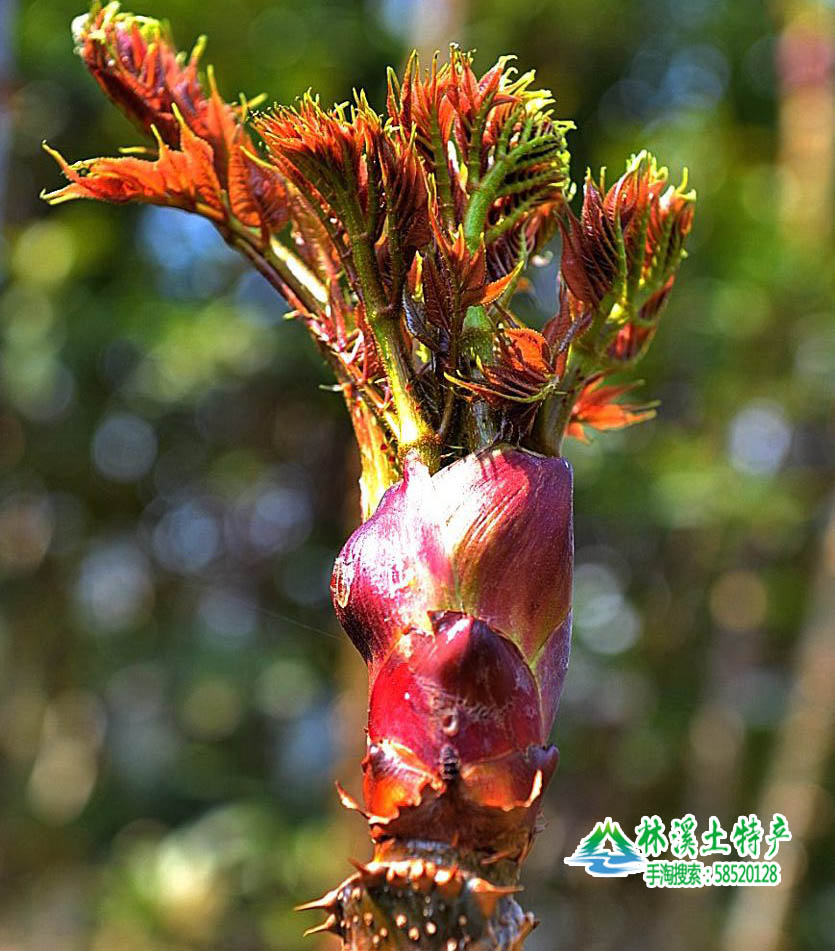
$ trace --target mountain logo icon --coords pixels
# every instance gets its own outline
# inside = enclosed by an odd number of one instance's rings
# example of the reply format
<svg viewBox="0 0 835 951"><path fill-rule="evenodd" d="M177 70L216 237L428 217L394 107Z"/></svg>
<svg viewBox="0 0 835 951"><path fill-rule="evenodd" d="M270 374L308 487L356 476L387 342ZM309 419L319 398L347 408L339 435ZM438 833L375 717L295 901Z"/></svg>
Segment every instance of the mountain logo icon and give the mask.
<svg viewBox="0 0 835 951"><path fill-rule="evenodd" d="M582 839L572 855L564 859L565 864L572 866L584 866L588 874L596 877L623 877L645 871L647 864L645 856L641 854L635 843L624 834L618 822L613 821L610 816L603 821L597 823L589 834Z"/></svg>

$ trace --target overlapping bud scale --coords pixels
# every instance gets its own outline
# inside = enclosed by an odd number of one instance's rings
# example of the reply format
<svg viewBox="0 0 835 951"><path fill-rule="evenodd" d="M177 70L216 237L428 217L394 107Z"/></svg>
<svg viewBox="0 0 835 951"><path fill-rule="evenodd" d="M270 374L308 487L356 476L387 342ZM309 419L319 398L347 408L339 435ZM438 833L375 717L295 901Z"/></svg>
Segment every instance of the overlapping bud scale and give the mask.
<svg viewBox="0 0 835 951"><path fill-rule="evenodd" d="M331 589L339 621L369 664L369 745L364 767L365 806L378 835L417 836L429 817L435 835L449 842L455 837L475 848L493 847L504 838L523 849L535 820L542 791L557 764L556 749L547 745L568 662L573 552L570 467L565 461L507 447L469 455L432 476L418 461L408 463L404 479L387 491L374 515L352 535L336 562Z"/></svg>

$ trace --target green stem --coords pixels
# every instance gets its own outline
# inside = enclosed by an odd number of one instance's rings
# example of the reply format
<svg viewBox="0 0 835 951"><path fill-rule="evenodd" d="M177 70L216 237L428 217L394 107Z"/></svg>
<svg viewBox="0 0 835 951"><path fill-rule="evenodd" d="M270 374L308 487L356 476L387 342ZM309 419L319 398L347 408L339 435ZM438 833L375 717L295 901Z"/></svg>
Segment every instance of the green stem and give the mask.
<svg viewBox="0 0 835 951"><path fill-rule="evenodd" d="M467 170L467 180L468 188L472 189L477 185L481 174L482 148L484 133L487 117L493 106L495 96L491 95L482 104L476 117L470 137Z"/></svg>
<svg viewBox="0 0 835 951"><path fill-rule="evenodd" d="M346 223L351 241L351 248L359 282L362 289L367 321L373 333L380 359L386 374L397 419L398 430L397 434L398 450L401 456L413 451L434 472L439 466L439 448L436 436L423 417L415 391L413 371L409 364L401 342L397 318L399 311L396 304L387 301L378 272L376 258L368 232L357 226L356 219Z"/></svg>
<svg viewBox="0 0 835 951"><path fill-rule="evenodd" d="M538 448L547 455L560 456L561 448L578 390L584 381L584 376L580 360L572 359L571 364L560 383L559 391L553 393L546 398L537 415L536 426L536 440Z"/></svg>
<svg viewBox="0 0 835 951"><path fill-rule="evenodd" d="M302 269L307 270L303 262L285 248L286 255L276 253L275 248L265 249L241 228L231 226L224 235L228 244L240 252L288 299L292 306L311 314L317 313L322 306L312 285L300 279ZM314 275L310 274L310 278L315 281Z"/></svg>
<svg viewBox="0 0 835 951"><path fill-rule="evenodd" d="M481 181L470 196L463 223L464 235L467 246L471 253L476 252L480 244L489 209L495 197L493 189L489 187L497 166L495 166ZM498 182L502 179L504 173L498 176Z"/></svg>
<svg viewBox="0 0 835 951"><path fill-rule="evenodd" d="M431 140L435 163L435 178L437 185L443 221L450 229L454 227L455 215L446 149L442 138L437 114L432 113Z"/></svg>
<svg viewBox="0 0 835 951"><path fill-rule="evenodd" d="M495 198L495 191L506 173L504 160L499 160L493 167L478 183L469 198L463 224L464 239L471 254L477 252L481 245L483 232L490 206ZM493 355L494 330L484 306L479 305L468 308L463 324L463 339L466 347L475 357L483 362L489 362ZM491 444L497 437L498 431L489 408L485 403L476 401L469 412L468 431L465 436L469 449L476 450ZM474 376L481 376L475 369Z"/></svg>
<svg viewBox="0 0 835 951"><path fill-rule="evenodd" d="M374 512L384 492L402 476L393 453L388 453L387 448L390 443L390 434L386 431L372 408L366 405L360 392L346 387L343 391L345 399L352 421L360 454L361 468L360 488L361 494L361 515L363 521L367 520Z"/></svg>

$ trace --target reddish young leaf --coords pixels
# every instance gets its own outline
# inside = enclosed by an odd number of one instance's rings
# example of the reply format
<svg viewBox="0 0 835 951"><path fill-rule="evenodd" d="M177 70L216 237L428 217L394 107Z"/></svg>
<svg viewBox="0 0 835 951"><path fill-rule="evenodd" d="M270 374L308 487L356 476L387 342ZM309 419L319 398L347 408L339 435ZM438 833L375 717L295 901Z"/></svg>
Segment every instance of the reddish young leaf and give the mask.
<svg viewBox="0 0 835 951"><path fill-rule="evenodd" d="M138 201L178 207L198 212L218 222L234 217L244 226L260 229L265 240L285 225L288 215L286 188L278 171L259 161L248 149L252 148L242 124L244 106L227 104L221 97L210 69L207 94L202 85L197 70L204 43L198 42L189 58L176 50L167 28L157 21L120 12L118 3L111 3L75 20L74 33L78 52L94 78L119 107L147 133L153 133L158 147L158 158L148 160L137 157L101 158L70 164L51 150L71 184L43 197L54 203L76 198L92 198L114 202Z"/></svg>
<svg viewBox="0 0 835 951"><path fill-rule="evenodd" d="M625 293L630 285L658 289L673 275L681 259L683 241L692 226L693 194L685 191L686 180L677 188L668 184L667 170L658 168L654 159L645 152L632 159L625 174L604 194L603 177L599 185L588 175L585 183L583 208L579 220L569 210L560 222L563 238L562 279L570 292L580 301L596 309L610 292Z"/></svg>
<svg viewBox="0 0 835 951"><path fill-rule="evenodd" d="M619 266L618 248L614 221L605 213L603 198L594 181L588 175L584 187L584 200L579 221L569 209L564 219L559 220L563 241L561 265L561 277L570 292L578 301L596 308L614 286Z"/></svg>
<svg viewBox="0 0 835 951"><path fill-rule="evenodd" d="M398 81L394 72L390 70L388 80L387 110L390 119L401 140L407 142L413 138L420 154L430 171L434 171L436 160L441 154L445 159L452 119L452 114L446 99L448 89L452 81L449 63L439 64L439 54L435 54L430 66L422 76L418 53L413 51L407 63L402 82Z"/></svg>
<svg viewBox="0 0 835 951"><path fill-rule="evenodd" d="M180 127L172 106L177 105L183 115L191 115L195 104L204 99L197 72L202 43L197 44L187 61L178 53L168 33L158 21L120 13L118 2L108 4L76 19L72 26L77 50L89 72L115 104L148 135L154 126L165 143L176 148L179 143Z"/></svg>
<svg viewBox="0 0 835 951"><path fill-rule="evenodd" d="M426 320L440 332L438 352L445 354L449 349L449 342L460 335L468 308L481 305L486 306L496 301L507 289L517 275L512 273L494 281L489 280L486 263L486 251L482 244L475 253L469 251L461 227L452 237L439 221L438 208L435 204L430 218L434 239L433 245L424 258L422 273Z"/></svg>
<svg viewBox="0 0 835 951"><path fill-rule="evenodd" d="M209 95L205 92L198 76L198 68L204 45L201 39L188 57L177 51L167 27L155 20L119 12L119 3L110 3L87 16L79 17L74 24L74 34L78 52L91 74L114 103L148 135L155 128L161 140L174 149L180 147L181 125L176 110L193 133L211 144L218 178L224 183L228 160L234 146L245 139L241 124L241 106L227 104L220 96L210 70L209 77Z"/></svg>
<svg viewBox="0 0 835 951"><path fill-rule="evenodd" d="M504 125L515 107L524 104L523 96L508 90L507 64L511 58L503 57L479 79L473 71L471 55L452 47L450 59L449 80L445 88L445 108L441 110L445 114L446 136L454 138L461 161L468 164L472 153L476 154L479 172L485 170L490 149L495 145Z"/></svg>
<svg viewBox="0 0 835 951"><path fill-rule="evenodd" d="M546 397L557 378L549 343L541 333L529 328L503 329L497 337L492 361L481 365L482 380L456 380L457 384L483 399L491 406L499 410L517 438L528 433L532 425L541 401Z"/></svg>
<svg viewBox="0 0 835 951"><path fill-rule="evenodd" d="M282 229L289 219L288 197L285 182L276 169L258 159L243 146L239 145L234 147L229 159L228 176L228 196L232 214L246 226L264 228L267 232L276 233Z"/></svg>
<svg viewBox="0 0 835 951"><path fill-rule="evenodd" d="M431 239L432 233L429 221L429 195L425 174L413 139L404 144L400 141L392 142L388 137L380 137L380 164L388 221L388 245L396 244L398 251L403 257L403 270L408 270L416 252L424 249Z"/></svg>
<svg viewBox="0 0 835 951"><path fill-rule="evenodd" d="M437 53L430 67L422 73L417 53L411 54L401 82L390 70L388 88L387 111L392 124L404 142L414 136L418 150L430 171L436 171L440 161L447 163L450 143L456 145L458 162L466 166L473 150L477 151L476 169L480 172L486 170L488 158L512 114L532 98L547 98L539 91L533 93L528 90L533 74L514 79L513 70L507 69L512 57L503 57L480 78L472 68L472 55L452 46L448 62L441 64Z"/></svg>
<svg viewBox="0 0 835 951"><path fill-rule="evenodd" d="M656 410L645 405L616 403L619 397L634 389L638 384L631 384L603 386L604 375L600 373L590 378L585 384L573 406L566 434L585 442L589 441L584 429L585 425L598 430L620 429L653 418Z"/></svg>
<svg viewBox="0 0 835 951"><path fill-rule="evenodd" d="M541 251L554 234L558 226L558 213L565 205L564 186L555 184L549 196L543 194L537 195L537 200L514 224L488 240L486 245L488 272L496 277L507 274L533 254ZM524 192L495 201L488 214L486 225L488 236L514 213L520 201L526 198Z"/></svg>
<svg viewBox="0 0 835 951"><path fill-rule="evenodd" d="M364 229L369 224L381 229L383 222L380 213L378 190L379 142L382 132L379 118L361 98L349 115L344 106L324 110L313 96L306 95L297 107L278 107L271 112L255 117L254 126L264 140L271 158L283 173L305 197L319 195L335 214L341 216L343 228L356 225ZM357 203L367 220L365 224L349 220ZM374 174L369 174L369 165L374 165Z"/></svg>
<svg viewBox="0 0 835 951"><path fill-rule="evenodd" d="M50 203L55 204L76 198L88 198L117 203L134 201L173 206L199 212L215 220L222 220L225 216L221 187L214 169L212 147L184 126L181 130L182 150L172 149L160 140L158 158L152 161L134 157L100 158L69 164L54 150L48 149L70 181L69 185L43 196Z"/></svg>

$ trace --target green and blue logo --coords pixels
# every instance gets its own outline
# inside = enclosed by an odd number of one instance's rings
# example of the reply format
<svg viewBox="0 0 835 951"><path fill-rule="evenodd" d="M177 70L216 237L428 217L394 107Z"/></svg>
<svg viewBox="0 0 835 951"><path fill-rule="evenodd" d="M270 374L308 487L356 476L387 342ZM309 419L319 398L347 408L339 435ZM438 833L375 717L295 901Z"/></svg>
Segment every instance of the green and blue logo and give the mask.
<svg viewBox="0 0 835 951"><path fill-rule="evenodd" d="M781 883L781 865L771 860L778 854L781 844L793 840L786 815L773 813L767 832L757 815L739 816L728 833L716 816L710 816L706 830L699 836L697 819L690 812L685 816L671 819L669 829L658 815L644 816L635 828L634 842L624 833L619 823L608 817L595 825L591 832L582 839L572 855L564 860L567 865L584 867L589 875L600 878L624 877L640 873L648 888L700 888L708 886L775 886ZM669 851L673 855L671 860L658 858ZM710 865L701 860L706 857L712 858ZM736 850L737 860L732 859L732 849Z"/></svg>
<svg viewBox="0 0 835 951"><path fill-rule="evenodd" d="M619 823L607 816L604 821L597 823L589 834L583 838L572 855L564 859L565 864L573 866L583 866L589 874L595 877L625 877L631 874L644 872L647 866L647 859L638 849L635 843L625 835Z"/></svg>

